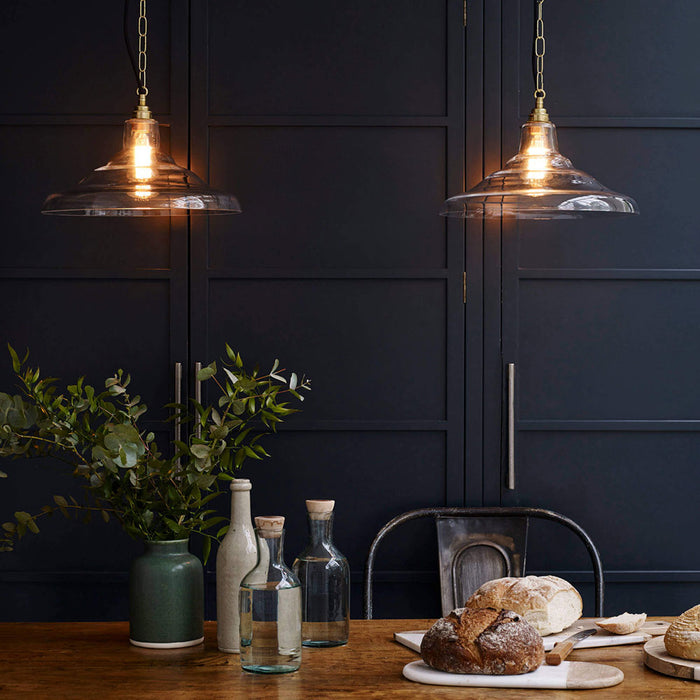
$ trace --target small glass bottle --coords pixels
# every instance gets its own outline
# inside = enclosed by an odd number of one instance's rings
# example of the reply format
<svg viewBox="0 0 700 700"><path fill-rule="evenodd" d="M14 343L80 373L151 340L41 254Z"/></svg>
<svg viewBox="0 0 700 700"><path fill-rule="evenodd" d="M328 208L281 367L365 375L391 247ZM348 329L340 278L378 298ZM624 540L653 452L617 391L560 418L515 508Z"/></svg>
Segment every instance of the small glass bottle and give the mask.
<svg viewBox="0 0 700 700"><path fill-rule="evenodd" d="M346 644L349 636L349 604L350 570L347 560L332 543L333 511L335 500L306 500L307 505L310 542L292 565L302 585L302 642L304 646L317 647L328 647Z"/></svg>
<svg viewBox="0 0 700 700"><path fill-rule="evenodd" d="M284 516L255 517L258 546L258 560L256 566L242 579L240 591L240 644L242 668L247 671L262 673L283 673L296 671L301 665L301 589L299 580L283 561Z"/></svg>

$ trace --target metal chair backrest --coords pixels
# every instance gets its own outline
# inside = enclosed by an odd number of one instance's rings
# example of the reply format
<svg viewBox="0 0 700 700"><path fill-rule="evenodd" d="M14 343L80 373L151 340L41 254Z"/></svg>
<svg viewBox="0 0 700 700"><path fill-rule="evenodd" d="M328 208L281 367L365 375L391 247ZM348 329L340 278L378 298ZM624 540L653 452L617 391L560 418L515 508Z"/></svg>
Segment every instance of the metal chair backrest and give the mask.
<svg viewBox="0 0 700 700"><path fill-rule="evenodd" d="M432 516L436 522L440 562L440 577L443 615L461 604L485 581L506 576L521 576L525 574L527 535L529 518L539 518L560 523L576 534L584 544L590 556L594 575L596 616L603 617L604 587L603 570L599 552L586 532L574 521L556 512L544 509L523 507L484 507L462 508L436 507L408 511L390 520L378 533L371 544L365 569L364 588L364 619L373 619L372 582L377 549L383 538L405 522Z"/></svg>

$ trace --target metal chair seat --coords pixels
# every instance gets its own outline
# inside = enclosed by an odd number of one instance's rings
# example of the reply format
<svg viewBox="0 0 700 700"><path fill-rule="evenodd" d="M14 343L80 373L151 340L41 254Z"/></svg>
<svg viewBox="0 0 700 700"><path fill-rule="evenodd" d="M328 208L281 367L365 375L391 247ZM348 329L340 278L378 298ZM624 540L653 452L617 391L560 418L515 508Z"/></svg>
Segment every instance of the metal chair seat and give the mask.
<svg viewBox="0 0 700 700"><path fill-rule="evenodd" d="M443 616L462 604L480 585L489 580L506 576L525 576L527 540L530 517L560 523L576 534L584 544L590 556L594 575L596 616L603 617L604 587L603 570L599 552L586 532L570 518L550 510L525 507L436 507L412 510L397 516L384 525L371 544L365 568L364 587L364 619L372 619L373 613L372 582L378 546L387 535L406 522L427 517L435 518L437 531L440 563L440 579Z"/></svg>

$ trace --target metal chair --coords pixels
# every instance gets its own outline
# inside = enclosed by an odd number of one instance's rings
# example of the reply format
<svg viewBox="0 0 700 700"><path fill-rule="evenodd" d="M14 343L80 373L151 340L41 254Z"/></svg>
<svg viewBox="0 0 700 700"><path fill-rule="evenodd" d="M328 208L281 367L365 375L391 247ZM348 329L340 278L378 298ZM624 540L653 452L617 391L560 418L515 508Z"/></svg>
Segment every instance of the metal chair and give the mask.
<svg viewBox="0 0 700 700"><path fill-rule="evenodd" d="M603 617L604 583L600 554L588 534L574 521L558 513L544 509L524 507L436 507L408 511L390 520L378 533L371 544L365 568L364 587L364 618L373 618L372 583L377 548L385 536L406 522L427 517L435 518L437 528L440 566L440 576L443 616L462 604L481 584L494 578L525 575L527 536L530 517L557 522L569 528L582 540L591 558L595 584L595 607L597 616Z"/></svg>

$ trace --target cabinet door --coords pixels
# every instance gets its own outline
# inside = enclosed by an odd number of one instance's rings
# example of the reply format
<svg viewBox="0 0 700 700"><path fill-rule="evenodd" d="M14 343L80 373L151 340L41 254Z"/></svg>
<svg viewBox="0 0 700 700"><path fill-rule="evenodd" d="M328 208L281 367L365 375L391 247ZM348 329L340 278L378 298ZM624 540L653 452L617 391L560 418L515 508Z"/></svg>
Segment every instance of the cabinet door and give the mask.
<svg viewBox="0 0 700 700"><path fill-rule="evenodd" d="M265 443L272 457L264 462L246 463L242 475L253 479L253 513L279 512L287 517L289 560L302 546L306 535L305 498L336 498L336 543L349 559L358 584L372 535L390 518L410 508L463 501L463 238L460 225L437 216L444 197L462 188L464 141L464 35L462 0L419 0L406 5L388 1L286 3L209 1L192 5L193 52L192 161L215 185L237 193L244 211L236 218L197 219L192 226L192 360L206 362L222 355L226 341L249 363L267 367L278 357L283 366L311 376L313 388L302 409ZM413 570L403 578L418 607L401 609L417 613L427 599L431 615L440 608L428 570L435 570L434 531L427 528L418 541L404 543L380 565L379 580L391 581L390 570ZM403 603L395 596L376 608L388 616ZM362 612L359 585L354 595L353 616Z"/></svg>
<svg viewBox="0 0 700 700"><path fill-rule="evenodd" d="M505 472L492 471L488 486L491 502L547 507L579 521L599 546L607 575L607 611L644 610L651 614L675 614L697 602L696 575L700 560L684 535L695 530L697 513L694 485L700 440L700 396L697 391L700 340L700 245L694 208L695 178L692 165L700 148L699 96L682 88L698 80L692 21L700 19L698 3L678 1L654 12L630 14L623 0L563 1L546 7L547 57L545 78L549 114L558 127L560 151L611 188L635 196L642 212L639 217L532 222L502 227L503 349L497 382L491 382L490 443L506 446L505 413L500 402L507 363L516 363L515 490L505 489ZM508 68L503 87L503 156L515 153L519 123L525 120L531 105L529 62L512 54L519 37L522 54L531 42L532 3L511 1L504 16L503 66L521 65L519 73ZM580 547L561 536L538 541L535 531L529 570L563 571L581 582L590 566ZM648 99L663 92L669 99Z"/></svg>
<svg viewBox="0 0 700 700"><path fill-rule="evenodd" d="M173 400L173 362L187 362L187 222L180 218L106 219L41 216L40 207L47 194L69 188L121 149L122 127L136 101L133 79L123 47L120 3L107 3L96 11L94 3L77 1L68 13L63 4L34 0L10 4L0 11L0 51L7 65L22 65L6 75L6 89L13 97L0 105L0 148L6 166L0 196L3 219L3 250L0 271L0 292L3 302L0 362L0 391L19 393L4 343L9 342L19 351L30 348L30 361L46 376L60 377L62 387L81 376L98 389L118 367L132 373L132 385L150 408L143 423L167 444L170 428L161 406ZM85 524L58 516L40 521L41 534L25 536L13 553L0 554L0 618L4 620L126 619L126 571L140 546L125 535L115 522ZM154 112L162 124L163 147L183 163L187 160L186 54L187 2L156 0L149 4L149 82ZM18 509L34 513L55 494L80 496L80 484L61 461L3 461L1 468L9 474L0 487L0 516L4 522Z"/></svg>

